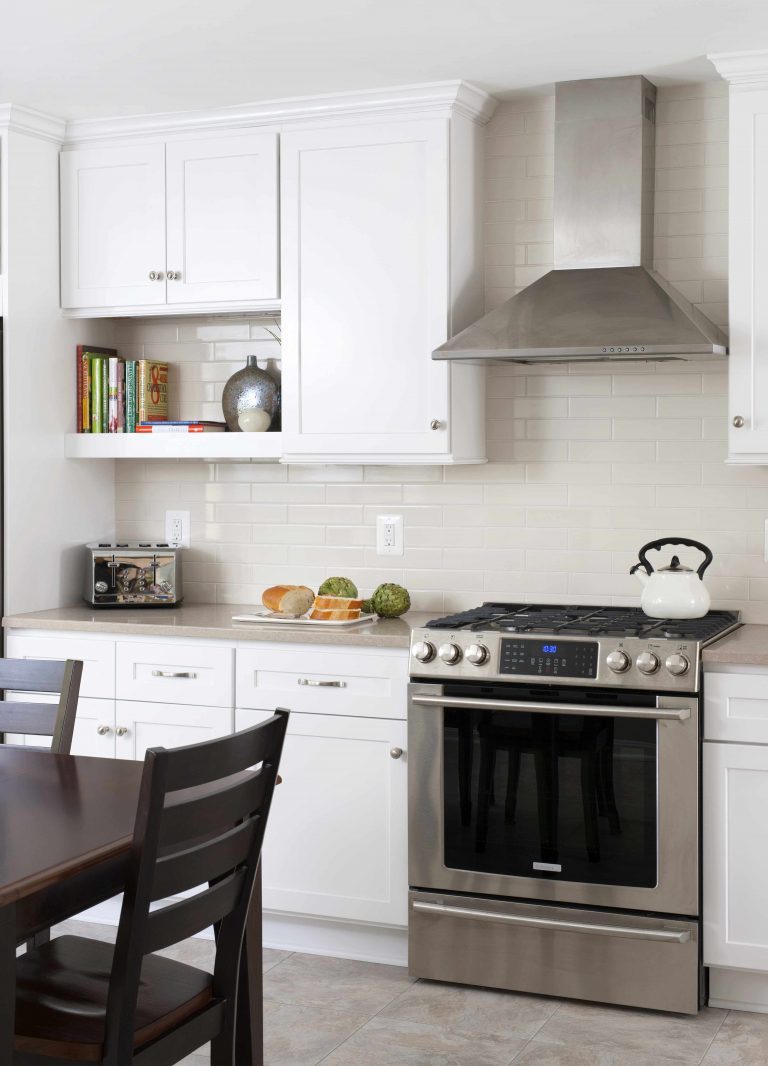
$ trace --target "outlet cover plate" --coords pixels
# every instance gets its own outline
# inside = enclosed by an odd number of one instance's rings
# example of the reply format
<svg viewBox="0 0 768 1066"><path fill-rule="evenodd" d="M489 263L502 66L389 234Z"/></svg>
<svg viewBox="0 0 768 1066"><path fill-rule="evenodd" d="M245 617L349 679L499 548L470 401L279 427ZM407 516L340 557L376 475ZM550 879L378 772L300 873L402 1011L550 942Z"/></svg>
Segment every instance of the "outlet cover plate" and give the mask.
<svg viewBox="0 0 768 1066"><path fill-rule="evenodd" d="M190 547L190 511L165 511L165 538L168 543L185 547Z"/></svg>
<svg viewBox="0 0 768 1066"><path fill-rule="evenodd" d="M403 555L403 515L378 515L376 519L376 549L378 555Z"/></svg>

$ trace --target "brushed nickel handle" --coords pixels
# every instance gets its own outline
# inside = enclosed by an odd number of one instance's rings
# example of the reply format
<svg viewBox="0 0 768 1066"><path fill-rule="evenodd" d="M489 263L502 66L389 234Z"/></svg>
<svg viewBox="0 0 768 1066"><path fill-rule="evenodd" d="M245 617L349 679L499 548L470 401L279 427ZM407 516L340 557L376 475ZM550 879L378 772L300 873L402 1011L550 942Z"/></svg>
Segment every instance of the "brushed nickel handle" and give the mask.
<svg viewBox="0 0 768 1066"><path fill-rule="evenodd" d="M194 679L198 676L196 672L188 671L166 671L154 669L152 672L153 677L177 679Z"/></svg>
<svg viewBox="0 0 768 1066"><path fill-rule="evenodd" d="M449 707L488 710L506 710L542 714L557 714L588 717L631 717L644 719L684 721L690 718L691 712L689 707L671 708L655 708L624 706L603 706L513 701L478 698L423 695L416 694L411 697L413 703L424 706Z"/></svg>
<svg viewBox="0 0 768 1066"><path fill-rule="evenodd" d="M98 725L96 730L98 735L103 736L113 732L110 726L103 724Z"/></svg>
<svg viewBox="0 0 768 1066"><path fill-rule="evenodd" d="M399 747L393 747L390 751L391 758L396 760L401 758L403 754L403 749Z"/></svg>
<svg viewBox="0 0 768 1066"><path fill-rule="evenodd" d="M128 727L122 726L118 726L116 730L116 735L119 737L123 737L129 733Z"/></svg>
<svg viewBox="0 0 768 1066"><path fill-rule="evenodd" d="M740 415L735 415L732 420L732 424L734 428L741 428L745 425L745 421L744 417Z"/></svg>
<svg viewBox="0 0 768 1066"><path fill-rule="evenodd" d="M434 431L440 430L444 426L443 422L437 419L433 419L430 423L430 429Z"/></svg>
<svg viewBox="0 0 768 1066"><path fill-rule="evenodd" d="M318 687L343 688L347 687L347 682L337 680L325 681L303 678L299 678L296 683L301 686Z"/></svg>
<svg viewBox="0 0 768 1066"><path fill-rule="evenodd" d="M417 900L413 902L414 910L431 913L445 914L455 917L542 929L552 929L572 932L685 944L690 940L690 930L650 929L639 926L616 926L533 917L457 907Z"/></svg>

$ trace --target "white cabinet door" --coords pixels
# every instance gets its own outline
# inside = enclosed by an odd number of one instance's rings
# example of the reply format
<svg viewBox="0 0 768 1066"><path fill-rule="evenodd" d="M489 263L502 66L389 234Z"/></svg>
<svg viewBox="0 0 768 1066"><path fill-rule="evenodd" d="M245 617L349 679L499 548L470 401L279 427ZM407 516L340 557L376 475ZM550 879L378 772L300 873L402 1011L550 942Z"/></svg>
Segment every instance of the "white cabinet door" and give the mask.
<svg viewBox="0 0 768 1066"><path fill-rule="evenodd" d="M166 146L168 304L274 298L278 297L278 223L277 134L244 134L183 142L169 142Z"/></svg>
<svg viewBox="0 0 768 1066"><path fill-rule="evenodd" d="M283 433L286 453L318 455L433 455L449 452L449 367L431 359L431 351L447 337L449 321L449 283L448 120L434 119L286 133L281 140L281 182L284 404Z"/></svg>
<svg viewBox="0 0 768 1066"><path fill-rule="evenodd" d="M768 304L764 296L768 287L768 89L745 91L740 87L731 93L730 117L729 272L729 372L730 404L729 450L732 457L748 460L750 454L764 461L768 458ZM742 425L734 426L733 419L744 420Z"/></svg>
<svg viewBox="0 0 768 1066"><path fill-rule="evenodd" d="M178 704L174 705L117 700L115 716L115 751L117 758L142 760L147 748L158 746L170 748L202 742L231 734L233 713L231 709Z"/></svg>
<svg viewBox="0 0 768 1066"><path fill-rule="evenodd" d="M724 673L706 672L704 680L704 739L755 744L768 744L768 675L749 673Z"/></svg>
<svg viewBox="0 0 768 1066"><path fill-rule="evenodd" d="M279 770L282 778L271 808L263 856L264 906L270 910L399 926L407 925L407 819L406 722L292 713ZM271 712L237 709L236 729L247 728L267 718ZM392 750L404 749L400 758L392 758Z"/></svg>
<svg viewBox="0 0 768 1066"><path fill-rule="evenodd" d="M106 148L66 151L61 154L61 298L63 308L77 308L164 304L166 299L165 266L165 147L161 143L123 148ZM155 272L161 280L150 280L150 272Z"/></svg>
<svg viewBox="0 0 768 1066"><path fill-rule="evenodd" d="M768 821L765 816L768 806L768 746L704 742L703 749L704 961L705 965L768 971Z"/></svg>

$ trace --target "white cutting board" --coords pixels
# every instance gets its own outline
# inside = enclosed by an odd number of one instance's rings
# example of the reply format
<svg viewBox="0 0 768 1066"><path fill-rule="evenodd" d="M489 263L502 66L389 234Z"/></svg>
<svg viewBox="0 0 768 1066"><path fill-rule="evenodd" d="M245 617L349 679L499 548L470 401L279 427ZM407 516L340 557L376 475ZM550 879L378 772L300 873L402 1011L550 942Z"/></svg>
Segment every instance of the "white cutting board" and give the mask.
<svg viewBox="0 0 768 1066"><path fill-rule="evenodd" d="M376 621L378 617L374 614L365 614L356 619L346 620L330 620L312 619L307 616L296 618L285 617L268 611L264 609L263 614L258 611L251 613L232 616L233 622L264 623L274 623L286 625L333 627L348 627Z"/></svg>

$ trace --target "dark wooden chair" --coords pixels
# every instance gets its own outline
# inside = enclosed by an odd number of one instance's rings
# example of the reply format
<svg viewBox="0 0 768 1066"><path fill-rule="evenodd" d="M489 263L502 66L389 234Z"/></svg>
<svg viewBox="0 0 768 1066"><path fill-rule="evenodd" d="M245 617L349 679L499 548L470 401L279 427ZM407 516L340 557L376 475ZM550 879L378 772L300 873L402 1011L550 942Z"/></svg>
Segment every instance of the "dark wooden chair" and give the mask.
<svg viewBox="0 0 768 1066"><path fill-rule="evenodd" d="M17 1000L14 1063L93 1062L123 1066L130 1063L174 1064L210 1040L213 1066L235 1063L236 1000L246 920L289 715L280 709L262 724L222 739L176 749L151 748L146 755L129 868L116 944L64 935L17 958ZM154 953L214 925L217 951L212 974ZM198 893L150 912L150 904L200 886Z"/></svg>
<svg viewBox="0 0 768 1066"><path fill-rule="evenodd" d="M51 752L69 755L77 710L83 663L77 660L58 661L0 658L0 690L9 691L59 694L58 704L0 700L0 734L14 733L52 737Z"/></svg>

